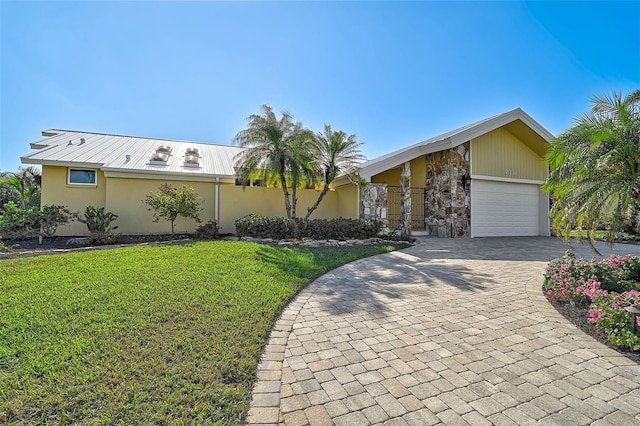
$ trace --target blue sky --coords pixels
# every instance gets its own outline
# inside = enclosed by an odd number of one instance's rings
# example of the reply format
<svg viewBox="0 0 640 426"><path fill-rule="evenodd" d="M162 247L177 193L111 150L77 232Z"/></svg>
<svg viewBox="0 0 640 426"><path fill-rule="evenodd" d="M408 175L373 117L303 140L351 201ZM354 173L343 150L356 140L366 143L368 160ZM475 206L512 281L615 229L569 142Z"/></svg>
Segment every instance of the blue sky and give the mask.
<svg viewBox="0 0 640 426"><path fill-rule="evenodd" d="M520 106L555 135L572 124L573 117L588 109L591 95L615 90L627 92L640 87L640 2L17 2L0 0L1 71L0 171L15 170L20 165L19 156L29 152L29 142L39 139L41 130L58 128L229 144L245 123L245 118L266 102L277 111L286 110L312 130L320 130L324 122L360 137L366 155L371 158L452 129Z"/></svg>

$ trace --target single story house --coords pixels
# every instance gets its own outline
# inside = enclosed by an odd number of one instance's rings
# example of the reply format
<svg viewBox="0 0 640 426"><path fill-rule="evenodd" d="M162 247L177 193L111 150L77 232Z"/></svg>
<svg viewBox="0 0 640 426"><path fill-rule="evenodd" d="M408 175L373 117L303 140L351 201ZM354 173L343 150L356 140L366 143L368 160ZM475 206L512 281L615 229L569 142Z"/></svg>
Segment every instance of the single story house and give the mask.
<svg viewBox="0 0 640 426"><path fill-rule="evenodd" d="M365 217L383 219L392 228L404 233L422 233L444 237L520 236L549 235L549 198L539 189L547 174L543 159L552 135L522 110L518 108L426 140L363 163L360 170L361 182L354 182L346 178L338 179L312 217L321 218L345 217L350 218ZM81 212L89 205L101 207L120 216L116 222L121 233L160 233L169 231L166 223L152 223L152 215L142 201L146 194L166 183L176 186L184 184L194 187L203 202L202 221L217 220L223 233L234 233L234 220L248 213L284 216L284 204L280 188L243 187L238 184L234 167L235 157L243 148L233 146L56 129L42 131L43 139L31 143L32 152L20 158L24 164L42 164L42 204L59 204ZM317 197L317 189L299 190L298 215L303 214ZM74 223L69 227L59 227L59 235L76 235L86 233L85 224ZM193 231L197 225L192 220L176 221L178 233Z"/></svg>

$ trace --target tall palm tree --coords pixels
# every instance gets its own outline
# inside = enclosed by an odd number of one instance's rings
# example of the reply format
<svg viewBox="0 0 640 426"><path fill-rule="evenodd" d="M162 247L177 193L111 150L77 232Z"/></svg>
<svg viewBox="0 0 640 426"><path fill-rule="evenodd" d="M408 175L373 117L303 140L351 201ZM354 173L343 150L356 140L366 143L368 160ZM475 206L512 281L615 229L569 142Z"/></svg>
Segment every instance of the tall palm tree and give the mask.
<svg viewBox="0 0 640 426"><path fill-rule="evenodd" d="M270 106L264 103L261 108L262 114L252 114L247 119L247 127L236 134L233 142L246 149L237 156L236 165L238 176L245 185L249 180L258 178L265 182L278 181L283 193L287 218L296 218L297 187L310 171L309 153L312 133L303 127L302 123L293 121L293 116L285 110L278 119ZM287 179L292 189L290 195Z"/></svg>
<svg viewBox="0 0 640 426"><path fill-rule="evenodd" d="M360 149L363 143L357 141L355 134L348 135L344 132L340 130L334 131L329 124L325 124L323 132L318 132L314 135L313 144L313 150L315 169L319 175L319 180L323 186L322 190L319 194L315 203L308 209L305 220L315 211L329 190L331 183L341 174L353 174L359 165L365 158Z"/></svg>
<svg viewBox="0 0 640 426"><path fill-rule="evenodd" d="M640 89L626 95L614 92L610 95L598 95L591 98L592 110L576 118L575 124L553 140L546 159L551 171L542 188L551 193L554 200L551 211L554 228L567 238L572 229L584 229L592 246L594 231L598 226L606 225L607 231L607 240L612 244L625 222L640 202Z"/></svg>

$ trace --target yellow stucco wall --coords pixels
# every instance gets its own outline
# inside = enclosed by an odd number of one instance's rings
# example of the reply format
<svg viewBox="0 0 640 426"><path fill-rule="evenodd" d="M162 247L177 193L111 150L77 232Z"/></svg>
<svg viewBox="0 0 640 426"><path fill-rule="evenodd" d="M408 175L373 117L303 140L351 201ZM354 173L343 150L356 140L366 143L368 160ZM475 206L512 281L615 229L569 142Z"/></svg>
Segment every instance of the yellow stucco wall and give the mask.
<svg viewBox="0 0 640 426"><path fill-rule="evenodd" d="M500 128L472 140L471 145L471 171L473 175L480 175L518 179L541 180L545 179L545 169L543 165L543 159L512 134L504 128Z"/></svg>
<svg viewBox="0 0 640 426"><path fill-rule="evenodd" d="M422 155L410 161L411 175L411 187L418 188L424 188L426 184L426 156ZM401 168L397 167L386 171L372 177L371 180L372 183L385 183L391 186L400 186Z"/></svg>
<svg viewBox="0 0 640 426"><path fill-rule="evenodd" d="M281 188L247 187L243 188L238 186L220 185L220 233L235 233L234 223L236 219L251 213L270 216L286 216L283 194ZM311 218L357 217L357 186L353 185L338 187L336 191L331 191L327 193L317 210L312 214ZM305 216L307 209L315 202L320 192L312 189L298 189L297 216Z"/></svg>
<svg viewBox="0 0 640 426"><path fill-rule="evenodd" d="M97 185L79 185L67 184L67 178L68 168L56 166L42 166L42 192L41 205L63 205L73 212L83 212L88 205L99 207L105 207L106 187L106 182L103 171L97 170ZM87 229L85 224L74 221L68 226L59 226L57 233L59 235L72 235L87 234Z"/></svg>
<svg viewBox="0 0 640 426"><path fill-rule="evenodd" d="M72 211L83 212L87 206L102 207L120 217L113 223L118 227L116 233L127 234L170 233L170 224L164 220L154 223L152 213L142 201L150 191L159 189L161 184L168 183L177 188L183 184L194 187L195 191L203 201L200 217L204 223L215 218L216 184L212 182L182 181L152 178L143 178L105 177L103 172L97 170L97 186L79 186L67 184L67 167L44 166L42 173L43 179L42 204L63 204ZM283 196L280 188L241 187L230 184L221 183L219 187L220 207L220 233L235 233L234 221L238 218L250 213L274 216L285 216ZM349 183L335 188L327 194L311 218L357 218L359 214L358 197L358 186ZM304 216L307 209L316 201L319 191L311 189L298 189L298 216ZM85 224L73 221L70 226L63 226L58 229L57 235L86 235L88 232ZM190 219L178 218L176 222L176 232L193 232L199 224Z"/></svg>
<svg viewBox="0 0 640 426"><path fill-rule="evenodd" d="M360 186L352 184L341 186L336 188L335 194L337 198L337 210L333 212L333 217L354 218L358 218L360 210L359 201L359 196ZM314 214L312 218L316 215Z"/></svg>
<svg viewBox="0 0 640 426"><path fill-rule="evenodd" d="M143 202L145 197L150 191L158 190L161 184L167 183L176 188L185 185L193 187L198 195L203 201L202 205L203 209L199 214L203 224L214 219L215 200L214 193L215 184L208 182L138 179L116 178L107 178L106 205L106 210L119 215L118 220L114 223L120 227L115 232L127 234L166 233L171 231L170 223L162 219L157 223L152 222L153 214ZM192 232L200 225L195 220L178 217L175 223L175 232Z"/></svg>

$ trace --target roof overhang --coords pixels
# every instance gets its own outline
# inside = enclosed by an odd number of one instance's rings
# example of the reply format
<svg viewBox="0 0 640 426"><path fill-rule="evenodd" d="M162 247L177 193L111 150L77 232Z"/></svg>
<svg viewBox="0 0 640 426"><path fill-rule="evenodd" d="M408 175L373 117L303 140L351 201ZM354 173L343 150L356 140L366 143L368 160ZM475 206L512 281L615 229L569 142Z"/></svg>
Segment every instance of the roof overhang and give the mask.
<svg viewBox="0 0 640 426"><path fill-rule="evenodd" d="M541 156L545 154L549 143L554 136L530 116L520 108L512 110L458 129L426 140L369 161L363 164L360 169L360 176L367 181L370 181L371 177L390 169L398 167L404 163L420 156L452 148L499 128L503 127L527 144L536 153Z"/></svg>

